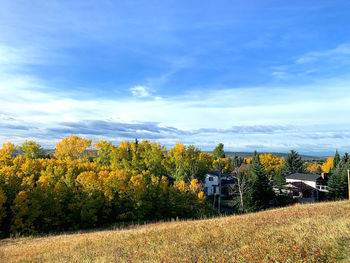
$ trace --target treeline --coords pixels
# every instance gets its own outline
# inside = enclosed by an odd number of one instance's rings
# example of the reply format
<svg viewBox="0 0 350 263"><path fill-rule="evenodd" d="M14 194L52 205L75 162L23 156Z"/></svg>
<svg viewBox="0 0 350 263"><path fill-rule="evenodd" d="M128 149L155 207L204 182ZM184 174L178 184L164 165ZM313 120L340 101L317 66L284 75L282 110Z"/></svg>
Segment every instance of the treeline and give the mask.
<svg viewBox="0 0 350 263"><path fill-rule="evenodd" d="M162 146L154 142L144 141L123 142L116 146L109 142L101 141L94 145L98 152L97 156L91 156L91 151L86 150L92 148L91 141L75 136L70 136L57 144L55 154L50 158L42 158L43 150L39 145L32 141L27 141L17 148L23 154L13 158L13 153L16 147L11 143L4 144L0 152L0 230L2 236L19 233L38 233L53 232L103 226L121 221L152 220L178 218L195 218L213 212L208 205L200 183L208 170L212 169L213 159L212 155L201 151L193 146L186 146L178 144L168 151Z"/></svg>
<svg viewBox="0 0 350 263"><path fill-rule="evenodd" d="M212 200L207 200L204 191L204 177L208 171L221 168L223 173L233 173L235 182L229 191L235 202L236 211L241 213L260 210L276 205L286 205L286 175L298 172L328 172L332 174L329 181L328 199L341 199L347 197L347 177L346 172L350 167L350 159L348 153L341 157L337 154L323 163L305 163L297 152L291 151L284 159L270 154L259 154L255 152L253 158L244 159L239 157L225 158L223 144L219 144L214 150L212 154L201 151L193 145L187 146L178 143L167 151L165 147L157 143L145 140L125 141L116 146L109 142L102 140L94 144L89 140L72 135L58 143L53 156L47 156L41 146L33 141L27 141L16 147L11 143L4 144L0 151L0 237L18 233L25 234L56 232L104 226L119 222L143 220L156 220L176 218L196 218L214 213ZM249 169L242 169L241 164L248 164ZM16 149L21 155L14 157Z"/></svg>

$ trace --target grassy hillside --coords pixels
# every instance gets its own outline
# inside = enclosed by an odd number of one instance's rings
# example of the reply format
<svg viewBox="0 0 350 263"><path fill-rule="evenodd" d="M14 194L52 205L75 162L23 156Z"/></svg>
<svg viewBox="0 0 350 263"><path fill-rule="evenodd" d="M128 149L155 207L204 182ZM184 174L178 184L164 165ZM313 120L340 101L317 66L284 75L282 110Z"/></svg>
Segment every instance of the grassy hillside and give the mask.
<svg viewBox="0 0 350 263"><path fill-rule="evenodd" d="M111 230L33 238L27 238L7 239L0 241L0 262L294 262L350 262L350 249L346 249L350 244L350 201L301 205L239 216L234 216L195 221L160 223L134 227L130 229L120 230Z"/></svg>

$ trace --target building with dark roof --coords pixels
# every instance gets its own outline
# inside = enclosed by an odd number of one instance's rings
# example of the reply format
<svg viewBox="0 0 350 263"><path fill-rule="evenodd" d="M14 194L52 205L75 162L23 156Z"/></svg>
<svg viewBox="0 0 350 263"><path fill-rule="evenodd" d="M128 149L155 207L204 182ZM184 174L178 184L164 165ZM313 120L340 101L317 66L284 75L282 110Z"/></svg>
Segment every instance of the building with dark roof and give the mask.
<svg viewBox="0 0 350 263"><path fill-rule="evenodd" d="M328 183L328 174L324 173L320 174L306 173L295 173L286 177L287 186L294 199L299 202L315 202L323 198L328 190L327 181Z"/></svg>

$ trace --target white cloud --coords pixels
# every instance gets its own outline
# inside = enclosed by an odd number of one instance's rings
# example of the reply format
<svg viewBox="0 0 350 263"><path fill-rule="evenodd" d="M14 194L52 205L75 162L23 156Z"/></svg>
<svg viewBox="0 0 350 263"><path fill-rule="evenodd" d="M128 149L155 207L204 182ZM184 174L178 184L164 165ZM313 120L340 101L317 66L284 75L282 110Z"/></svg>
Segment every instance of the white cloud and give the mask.
<svg viewBox="0 0 350 263"><path fill-rule="evenodd" d="M350 44L346 43L342 44L337 47L333 49L323 50L324 51L310 52L305 54L297 59L296 62L298 64L303 64L307 63L314 62L322 58L326 58L335 59L339 60L345 57L348 58L350 55Z"/></svg>
<svg viewBox="0 0 350 263"><path fill-rule="evenodd" d="M273 76L279 79L288 79L290 77L288 73L287 72L279 71L274 71L273 73L272 71L272 76Z"/></svg>
<svg viewBox="0 0 350 263"><path fill-rule="evenodd" d="M85 130L91 128L86 120L104 121L108 123L152 123L157 122L159 127L174 127L184 132L167 137L163 134L155 133L153 137L162 143L169 145L176 141L193 143L207 149L220 142L224 142L227 149L238 150L287 150L292 148L306 152L337 148L343 150L350 135L345 132L350 128L348 120L350 108L343 106L350 104L350 82L328 82L306 86L280 88L276 87L230 88L219 90L214 89L204 92L193 92L180 96L165 98L150 98L148 91L141 86L135 87L136 98L120 99L93 98L83 100L52 92L33 78L19 78L0 81L0 95L2 99L0 106L1 123L0 132L0 143L10 140L17 143L30 137L45 145L51 144L44 132L55 130L56 134L51 134L53 143L61 136L65 136L65 132L74 131L70 128L85 124ZM114 138L113 133L105 134L103 127L99 130L98 125L93 127L92 138L99 137L114 141L124 139L120 134ZM62 126L62 122L71 122L71 127L66 128ZM152 132L146 138L152 138ZM272 130L281 126L283 129ZM142 95L144 100L137 99Z"/></svg>
<svg viewBox="0 0 350 263"><path fill-rule="evenodd" d="M142 86L134 86L136 87L132 87L130 90L133 96L138 97L149 97L151 94L148 87Z"/></svg>

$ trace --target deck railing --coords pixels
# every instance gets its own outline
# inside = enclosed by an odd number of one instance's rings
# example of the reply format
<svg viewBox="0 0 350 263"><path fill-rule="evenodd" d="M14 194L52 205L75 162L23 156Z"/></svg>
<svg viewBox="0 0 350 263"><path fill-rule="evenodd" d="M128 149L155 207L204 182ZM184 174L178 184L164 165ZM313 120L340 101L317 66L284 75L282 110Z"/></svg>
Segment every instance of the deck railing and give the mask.
<svg viewBox="0 0 350 263"><path fill-rule="evenodd" d="M328 192L328 186L324 185L316 185L316 187L318 190Z"/></svg>

